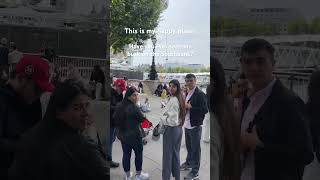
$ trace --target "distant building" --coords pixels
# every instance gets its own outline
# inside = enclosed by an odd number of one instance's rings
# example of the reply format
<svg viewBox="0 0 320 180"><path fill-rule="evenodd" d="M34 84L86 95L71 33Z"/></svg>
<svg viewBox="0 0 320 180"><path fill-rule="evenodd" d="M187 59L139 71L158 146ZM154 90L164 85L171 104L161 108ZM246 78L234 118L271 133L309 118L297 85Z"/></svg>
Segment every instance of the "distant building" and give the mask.
<svg viewBox="0 0 320 180"><path fill-rule="evenodd" d="M187 67L193 69L198 69L205 68L205 65L201 64L188 64Z"/></svg>
<svg viewBox="0 0 320 180"><path fill-rule="evenodd" d="M200 69L205 67L205 65L201 64L190 64L178 62L168 62L170 63L165 63L164 66L164 68L173 68L182 67L194 69Z"/></svg>
<svg viewBox="0 0 320 180"><path fill-rule="evenodd" d="M240 3L233 0L214 0L216 1L211 1L210 7L211 9L211 16L216 17L224 17L236 19L240 20L243 19L247 19L248 17L248 13L245 7Z"/></svg>
<svg viewBox="0 0 320 180"><path fill-rule="evenodd" d="M0 22L2 25L25 26L32 27L51 28L65 30L73 30L81 32L84 31L98 31L102 32L106 31L106 19L104 14L101 13L106 13L102 7L101 12L96 12L94 3L92 6L93 11L89 14L85 16L77 14L72 14L73 4L74 0L44 0L37 4L30 6L26 6L20 5L14 8L2 8L0 12ZM1 0L0 5L1 7Z"/></svg>
<svg viewBox="0 0 320 180"><path fill-rule="evenodd" d="M288 24L294 21L301 19L303 19L303 17L299 11L298 9L290 8L250 8L249 11L249 18L260 24L270 24L275 32L279 32L281 34L287 34L288 32Z"/></svg>
<svg viewBox="0 0 320 180"><path fill-rule="evenodd" d="M171 68L184 67L188 64L185 63L177 62L169 62L164 64L164 68Z"/></svg>

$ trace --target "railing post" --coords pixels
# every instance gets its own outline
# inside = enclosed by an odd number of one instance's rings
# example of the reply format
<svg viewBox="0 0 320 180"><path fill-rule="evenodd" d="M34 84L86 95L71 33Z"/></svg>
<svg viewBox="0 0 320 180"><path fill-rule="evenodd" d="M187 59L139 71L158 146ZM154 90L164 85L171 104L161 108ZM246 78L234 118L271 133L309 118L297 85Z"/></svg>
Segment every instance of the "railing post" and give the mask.
<svg viewBox="0 0 320 180"><path fill-rule="evenodd" d="M295 79L294 75L290 75L289 79L290 83L290 90L293 91L293 87L294 79Z"/></svg>

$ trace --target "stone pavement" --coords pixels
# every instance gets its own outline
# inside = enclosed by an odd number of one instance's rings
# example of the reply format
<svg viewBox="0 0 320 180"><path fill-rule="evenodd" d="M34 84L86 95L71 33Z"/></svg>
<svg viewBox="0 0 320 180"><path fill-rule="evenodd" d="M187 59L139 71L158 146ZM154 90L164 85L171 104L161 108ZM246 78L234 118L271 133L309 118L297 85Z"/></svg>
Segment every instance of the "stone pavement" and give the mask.
<svg viewBox="0 0 320 180"><path fill-rule="evenodd" d="M306 167L304 171L304 175L303 180L320 180L320 164L317 160L316 157L313 162L307 166Z"/></svg>
<svg viewBox="0 0 320 180"><path fill-rule="evenodd" d="M144 146L143 158L143 171L150 173L150 180L162 180L162 146L162 137L157 141L151 140L152 132L147 138L148 144ZM199 174L201 180L210 180L210 148L209 144L202 141L201 146L202 150L201 155L201 166ZM148 96L151 107L151 112L147 113L147 118L152 122L155 127L159 121L161 108L160 107L160 98L153 96ZM122 150L120 141L116 140L113 145L113 160L121 163L122 157ZM122 164L119 168L111 169L111 180L124 180L124 174ZM180 155L180 159L181 163L185 161L187 152L184 140L184 135L183 135L181 148ZM132 153L131 166L131 170L134 174L135 172L134 157L134 153ZM181 179L183 180L183 177L187 175L188 171L181 171ZM140 98L141 102L144 102L146 95L142 94L141 93Z"/></svg>

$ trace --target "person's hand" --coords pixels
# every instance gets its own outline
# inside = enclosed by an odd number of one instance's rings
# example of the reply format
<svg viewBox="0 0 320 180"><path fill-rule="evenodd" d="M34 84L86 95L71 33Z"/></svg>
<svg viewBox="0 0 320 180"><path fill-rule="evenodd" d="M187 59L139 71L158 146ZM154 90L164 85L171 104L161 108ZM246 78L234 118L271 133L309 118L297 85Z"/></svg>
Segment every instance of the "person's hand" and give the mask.
<svg viewBox="0 0 320 180"><path fill-rule="evenodd" d="M241 148L243 152L247 150L252 151L254 151L258 146L262 147L263 145L262 141L259 138L256 131L256 129L254 126L252 133L244 132L241 133Z"/></svg>
<svg viewBox="0 0 320 180"><path fill-rule="evenodd" d="M248 79L238 79L240 80L236 83L234 85L232 88L232 97L237 98L241 98L245 93L247 91L250 89L250 83Z"/></svg>
<svg viewBox="0 0 320 180"><path fill-rule="evenodd" d="M191 109L192 108L192 104L191 106L190 102L186 102L185 105L186 109Z"/></svg>

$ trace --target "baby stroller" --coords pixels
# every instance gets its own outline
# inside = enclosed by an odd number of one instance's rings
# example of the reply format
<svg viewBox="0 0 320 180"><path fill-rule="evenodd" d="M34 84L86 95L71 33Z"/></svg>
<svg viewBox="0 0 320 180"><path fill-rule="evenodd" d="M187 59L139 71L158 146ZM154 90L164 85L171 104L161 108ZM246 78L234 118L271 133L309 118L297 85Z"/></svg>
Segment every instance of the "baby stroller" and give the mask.
<svg viewBox="0 0 320 180"><path fill-rule="evenodd" d="M153 128L153 124L146 118L141 124L141 126L143 130L144 135L143 140L143 144L145 145L147 144L147 140L146 138L149 134L150 132Z"/></svg>

